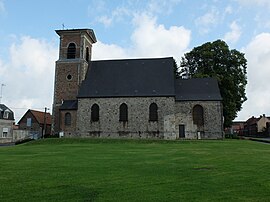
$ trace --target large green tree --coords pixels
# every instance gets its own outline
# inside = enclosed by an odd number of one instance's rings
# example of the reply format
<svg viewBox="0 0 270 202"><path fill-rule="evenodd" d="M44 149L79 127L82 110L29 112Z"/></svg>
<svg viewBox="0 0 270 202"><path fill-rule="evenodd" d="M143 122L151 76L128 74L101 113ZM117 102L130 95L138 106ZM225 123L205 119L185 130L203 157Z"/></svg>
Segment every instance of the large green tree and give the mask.
<svg viewBox="0 0 270 202"><path fill-rule="evenodd" d="M245 58L244 54L234 49L230 50L228 45L222 40L218 40L213 42L208 42L200 46L196 47L192 50L184 55L181 60L180 66L182 75L184 75L190 78L199 77L213 77L217 79L223 100L224 127L231 126L232 122L235 118L237 116L237 112L241 110L243 103L247 100L245 92L245 88L247 83L247 74L246 70L247 66L247 61Z"/></svg>

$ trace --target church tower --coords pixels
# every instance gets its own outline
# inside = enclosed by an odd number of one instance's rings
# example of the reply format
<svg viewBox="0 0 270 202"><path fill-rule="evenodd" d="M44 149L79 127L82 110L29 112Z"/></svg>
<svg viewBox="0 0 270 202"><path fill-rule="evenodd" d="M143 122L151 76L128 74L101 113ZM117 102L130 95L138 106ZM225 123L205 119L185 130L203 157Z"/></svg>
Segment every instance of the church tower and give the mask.
<svg viewBox="0 0 270 202"><path fill-rule="evenodd" d="M56 30L56 32L60 37L59 55L59 59L56 61L55 70L54 97L53 104L53 123L52 134L56 134L62 131L73 133L76 129L77 96L79 89L80 85L85 78L88 68L88 63L91 59L92 48L92 44L96 42L96 38L93 29L68 29L66 30Z"/></svg>

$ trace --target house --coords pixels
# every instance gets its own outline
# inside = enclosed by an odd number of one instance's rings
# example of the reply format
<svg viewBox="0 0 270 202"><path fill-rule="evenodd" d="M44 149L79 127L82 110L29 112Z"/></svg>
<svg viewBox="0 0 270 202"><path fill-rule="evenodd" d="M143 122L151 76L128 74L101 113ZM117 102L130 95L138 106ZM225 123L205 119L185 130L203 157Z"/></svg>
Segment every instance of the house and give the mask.
<svg viewBox="0 0 270 202"><path fill-rule="evenodd" d="M265 116L265 114L264 114L257 118L253 116L246 121L244 125L244 135L249 136L256 136L265 134L266 136L268 133L268 131L270 122L270 118Z"/></svg>
<svg viewBox="0 0 270 202"><path fill-rule="evenodd" d="M52 117L50 113L46 113L46 115L45 116L45 112L33 110L29 109L22 117L19 121L18 124L19 127L17 128L20 130L28 130L31 136L36 136L33 138L38 138L42 137L43 134L45 134L45 137L51 134ZM45 125L45 129L44 127Z"/></svg>
<svg viewBox="0 0 270 202"><path fill-rule="evenodd" d="M138 138L175 139L218 139L223 138L223 127L222 100L217 81L212 78L180 79L175 79L173 66L174 62L172 57L162 58L107 60L91 61L92 45L97 41L93 29L73 29L69 30L55 30L60 37L59 58L56 62L55 69L55 75L53 109L53 123L52 134L62 133L66 137Z"/></svg>
<svg viewBox="0 0 270 202"><path fill-rule="evenodd" d="M9 109L6 105L2 104L0 104L0 143L4 143L13 142L13 130L14 118L14 114L11 109Z"/></svg>
<svg viewBox="0 0 270 202"><path fill-rule="evenodd" d="M244 129L245 121L235 121L233 122L231 127L225 129L225 133L228 134L236 134L241 136L244 135Z"/></svg>

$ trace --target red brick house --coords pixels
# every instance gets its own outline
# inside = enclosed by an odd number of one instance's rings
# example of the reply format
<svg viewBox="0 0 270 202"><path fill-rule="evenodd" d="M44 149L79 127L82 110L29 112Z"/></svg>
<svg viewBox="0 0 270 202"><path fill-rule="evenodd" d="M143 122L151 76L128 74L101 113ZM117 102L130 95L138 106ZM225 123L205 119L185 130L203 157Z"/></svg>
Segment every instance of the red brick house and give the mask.
<svg viewBox="0 0 270 202"><path fill-rule="evenodd" d="M36 134L40 137L42 137L42 134L45 134L45 137L51 134L51 129L52 117L50 113L46 113L46 115L45 116L45 112L33 110L29 109L18 122L19 128L19 130L26 130L31 131L31 132Z"/></svg>

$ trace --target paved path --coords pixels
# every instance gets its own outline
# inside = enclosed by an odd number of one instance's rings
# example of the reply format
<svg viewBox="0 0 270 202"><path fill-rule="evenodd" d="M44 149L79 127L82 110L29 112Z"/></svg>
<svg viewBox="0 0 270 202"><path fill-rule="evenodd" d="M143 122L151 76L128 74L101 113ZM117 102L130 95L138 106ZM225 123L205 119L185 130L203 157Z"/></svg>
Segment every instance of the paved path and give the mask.
<svg viewBox="0 0 270 202"><path fill-rule="evenodd" d="M250 140L255 141L261 142L268 143L270 144L270 138L249 138Z"/></svg>
<svg viewBox="0 0 270 202"><path fill-rule="evenodd" d="M0 147L3 146L14 146L16 144L14 143L0 143Z"/></svg>

